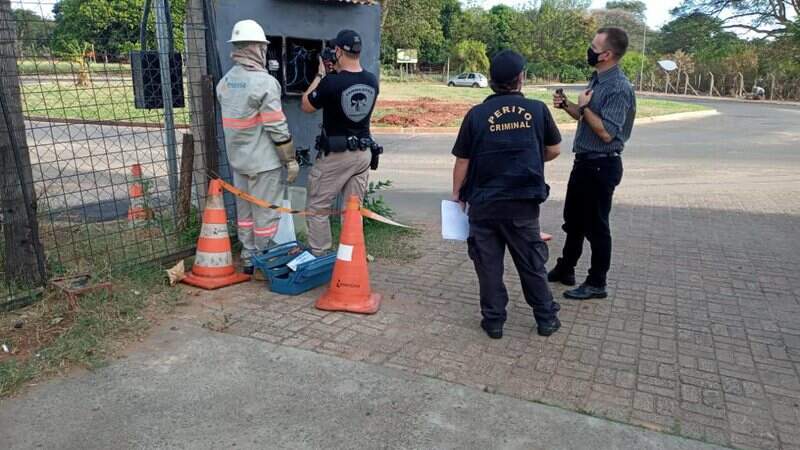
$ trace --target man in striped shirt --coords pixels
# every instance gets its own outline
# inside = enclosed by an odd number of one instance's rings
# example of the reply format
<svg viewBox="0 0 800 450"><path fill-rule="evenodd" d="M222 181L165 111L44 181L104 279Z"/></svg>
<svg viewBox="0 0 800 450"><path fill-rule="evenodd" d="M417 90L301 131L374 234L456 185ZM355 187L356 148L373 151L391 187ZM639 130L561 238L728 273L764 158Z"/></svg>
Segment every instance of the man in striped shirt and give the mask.
<svg viewBox="0 0 800 450"><path fill-rule="evenodd" d="M618 66L628 47L628 35L620 28L609 27L598 30L587 52L587 64L596 68L586 90L581 93L577 104L570 102L560 90L554 96L554 107L563 109L578 122L573 147L575 162L569 179L564 209L564 230L567 235L562 257L548 276L549 281L558 281L569 286L575 285L574 269L582 253L584 237L589 241L591 248L591 264L587 278L579 287L565 292L566 298L581 300L607 297L606 278L610 266L612 245L609 218L614 190L621 180L623 172L621 156L626 142L630 137L636 111L636 102L633 87Z"/></svg>
<svg viewBox="0 0 800 450"><path fill-rule="evenodd" d="M231 55L234 65L217 85L217 95L221 108L227 154L235 186L245 192L274 204L278 203L283 194L285 185L281 180L283 168L287 170L286 183L292 183L300 172L287 121L282 109L280 83L266 70L268 41L262 28L253 20L244 20L234 26L231 41L235 49ZM251 257L269 248L277 232L280 215L273 210L259 207L237 198L237 224L238 238L243 245L242 258L243 272L253 274Z"/></svg>

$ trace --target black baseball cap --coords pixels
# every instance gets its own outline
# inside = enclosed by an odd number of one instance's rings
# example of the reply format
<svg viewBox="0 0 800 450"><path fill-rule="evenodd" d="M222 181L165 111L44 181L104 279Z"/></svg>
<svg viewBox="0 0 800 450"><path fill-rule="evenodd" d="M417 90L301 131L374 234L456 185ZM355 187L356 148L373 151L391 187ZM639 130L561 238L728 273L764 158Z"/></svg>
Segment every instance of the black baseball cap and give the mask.
<svg viewBox="0 0 800 450"><path fill-rule="evenodd" d="M526 62L523 56L518 53L511 50L503 50L495 55L492 60L490 66L490 76L493 81L499 83L505 83L513 81L524 69Z"/></svg>
<svg viewBox="0 0 800 450"><path fill-rule="evenodd" d="M362 41L360 36L356 31L346 29L339 32L335 38L329 42L333 45L337 46L350 53L360 53L362 49Z"/></svg>

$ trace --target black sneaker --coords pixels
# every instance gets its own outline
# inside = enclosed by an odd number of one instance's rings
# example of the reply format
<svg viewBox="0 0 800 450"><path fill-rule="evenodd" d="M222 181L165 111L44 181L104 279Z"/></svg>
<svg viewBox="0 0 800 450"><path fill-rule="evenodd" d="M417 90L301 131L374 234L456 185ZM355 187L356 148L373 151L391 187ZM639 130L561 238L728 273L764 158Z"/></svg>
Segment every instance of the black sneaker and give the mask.
<svg viewBox="0 0 800 450"><path fill-rule="evenodd" d="M481 321L481 327L491 339L501 339L503 335L503 330L502 326L496 325L488 325L485 321Z"/></svg>
<svg viewBox="0 0 800 450"><path fill-rule="evenodd" d="M574 268L568 268L563 265L561 258L559 258L555 267L548 273L547 278L549 282L559 282L564 285L569 286L573 286L576 284Z"/></svg>
<svg viewBox="0 0 800 450"><path fill-rule="evenodd" d="M576 300L587 300L595 298L602 299L607 297L608 295L605 287L597 287L584 283L577 288L570 290L564 292L563 296L566 298Z"/></svg>
<svg viewBox="0 0 800 450"><path fill-rule="evenodd" d="M561 325L559 318L554 318L549 324L545 325L541 325L537 326L537 331L538 335L545 337L550 336L560 329Z"/></svg>
<svg viewBox="0 0 800 450"><path fill-rule="evenodd" d="M242 269L242 273L243 273L247 275L253 275L254 273L254 266L243 266Z"/></svg>

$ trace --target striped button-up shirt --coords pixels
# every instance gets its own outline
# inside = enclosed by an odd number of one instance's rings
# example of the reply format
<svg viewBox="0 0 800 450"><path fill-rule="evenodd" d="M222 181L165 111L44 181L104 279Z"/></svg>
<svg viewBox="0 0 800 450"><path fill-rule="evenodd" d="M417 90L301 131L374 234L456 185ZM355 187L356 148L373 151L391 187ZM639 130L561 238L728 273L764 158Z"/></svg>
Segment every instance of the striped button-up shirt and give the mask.
<svg viewBox="0 0 800 450"><path fill-rule="evenodd" d="M592 98L588 106L590 110L601 117L605 129L613 138L610 143L604 142L591 128L584 120L579 121L573 144L573 152L578 153L598 152L603 153L622 152L625 142L630 138L636 112L636 101L633 86L617 65L602 73L594 72L588 86L593 92Z"/></svg>

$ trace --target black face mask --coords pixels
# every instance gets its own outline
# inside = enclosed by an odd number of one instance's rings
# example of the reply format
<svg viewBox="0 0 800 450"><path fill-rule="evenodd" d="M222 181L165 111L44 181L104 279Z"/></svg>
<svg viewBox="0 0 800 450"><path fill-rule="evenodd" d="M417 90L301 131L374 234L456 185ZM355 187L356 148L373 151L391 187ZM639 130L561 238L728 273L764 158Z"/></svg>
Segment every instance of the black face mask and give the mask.
<svg viewBox="0 0 800 450"><path fill-rule="evenodd" d="M587 63L592 67L596 66L599 62L599 57L601 53L598 53L594 51L590 46L587 50Z"/></svg>

